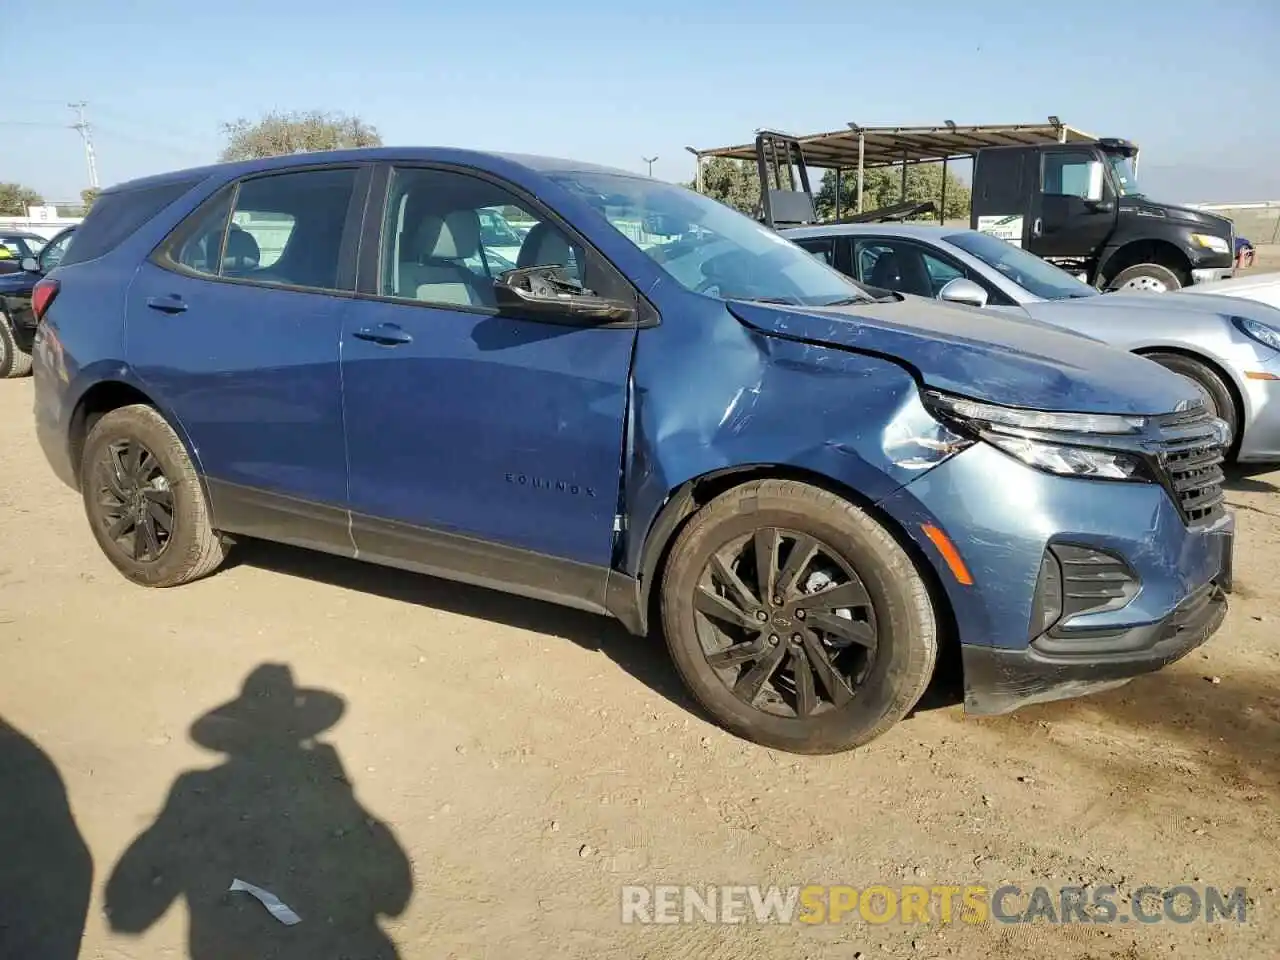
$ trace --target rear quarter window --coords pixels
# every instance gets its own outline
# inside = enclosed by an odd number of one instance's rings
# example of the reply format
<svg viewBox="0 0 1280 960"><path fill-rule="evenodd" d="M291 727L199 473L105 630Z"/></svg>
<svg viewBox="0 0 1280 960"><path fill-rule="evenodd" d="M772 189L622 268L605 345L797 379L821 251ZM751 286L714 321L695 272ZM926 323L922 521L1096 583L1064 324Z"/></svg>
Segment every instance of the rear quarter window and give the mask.
<svg viewBox="0 0 1280 960"><path fill-rule="evenodd" d="M75 243L68 248L59 265L64 266L95 259L107 254L163 209L198 183L204 178L198 177L149 186L105 193L95 202L89 214L76 230Z"/></svg>

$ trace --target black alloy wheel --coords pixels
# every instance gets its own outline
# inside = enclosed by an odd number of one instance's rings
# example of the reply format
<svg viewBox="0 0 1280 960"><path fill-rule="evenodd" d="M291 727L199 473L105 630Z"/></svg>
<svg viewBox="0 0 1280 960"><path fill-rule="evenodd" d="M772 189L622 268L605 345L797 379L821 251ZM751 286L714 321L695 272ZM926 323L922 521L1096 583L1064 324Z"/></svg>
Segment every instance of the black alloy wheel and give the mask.
<svg viewBox="0 0 1280 960"><path fill-rule="evenodd" d="M168 547L174 532L174 500L170 483L154 454L135 439L121 439L106 445L101 456L94 465L92 481L98 506L98 520L107 538L132 560L139 563L156 562Z"/></svg>
<svg viewBox="0 0 1280 960"><path fill-rule="evenodd" d="M875 610L864 584L849 564L831 546L807 534L786 528L764 527L710 555L696 591L695 608L705 617L698 628L708 663L741 702L772 714L803 719L849 703L874 661L878 641Z"/></svg>

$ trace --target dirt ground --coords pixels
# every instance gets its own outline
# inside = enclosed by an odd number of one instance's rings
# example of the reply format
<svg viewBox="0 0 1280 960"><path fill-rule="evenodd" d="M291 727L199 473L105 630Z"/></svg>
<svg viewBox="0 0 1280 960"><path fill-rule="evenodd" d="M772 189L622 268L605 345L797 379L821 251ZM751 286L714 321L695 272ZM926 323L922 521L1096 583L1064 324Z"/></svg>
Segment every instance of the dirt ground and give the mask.
<svg viewBox="0 0 1280 960"><path fill-rule="evenodd" d="M35 820L0 827L0 891L13 891L25 869L65 896L63 913L49 922L73 927L89 894L81 957L110 959L187 957L626 958L1054 958L1273 957L1280 954L1280 645L1279 641L1280 472L1234 478L1229 496L1238 516L1237 590L1226 625L1204 650L1164 671L1091 699L1031 707L1007 718L964 719L960 707L937 695L885 737L855 754L804 760L737 741L702 719L682 692L660 646L635 640L608 619L274 545L242 544L225 570L191 587L156 592L128 585L99 554L75 495L53 479L31 431L31 380L0 383L0 717L57 767L27 778ZM881 925L622 925L619 887L629 883L730 884L1071 884L1247 886L1247 923L1047 926ZM285 928L245 894L225 892L233 877L271 889L303 919ZM93 867L57 813L63 788ZM24 802L0 781L0 810ZM19 741L0 724L0 755Z"/></svg>

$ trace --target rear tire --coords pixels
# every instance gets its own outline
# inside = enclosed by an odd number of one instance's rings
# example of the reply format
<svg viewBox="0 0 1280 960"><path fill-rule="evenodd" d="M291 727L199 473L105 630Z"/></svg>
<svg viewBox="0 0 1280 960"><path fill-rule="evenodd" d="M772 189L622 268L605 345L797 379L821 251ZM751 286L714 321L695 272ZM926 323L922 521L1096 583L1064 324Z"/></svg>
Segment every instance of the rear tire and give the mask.
<svg viewBox="0 0 1280 960"><path fill-rule="evenodd" d="M4 312L0 311L0 378L14 378L29 375L32 367L32 355L19 347L10 319Z"/></svg>
<svg viewBox="0 0 1280 960"><path fill-rule="evenodd" d="M1108 289L1129 292L1169 292L1181 289L1185 284L1177 271L1159 263L1143 263L1128 267L1112 278L1108 285Z"/></svg>
<svg viewBox="0 0 1280 960"><path fill-rule="evenodd" d="M1231 445L1233 449L1238 446L1238 417L1231 391L1221 377L1211 368L1198 360L1179 354L1152 352L1143 356L1192 381L1202 393L1211 412L1225 421L1231 429Z"/></svg>
<svg viewBox="0 0 1280 960"><path fill-rule="evenodd" d="M225 557L224 541L211 525L209 508L199 479L179 437L154 408L137 403L107 412L93 427L85 441L80 472L82 493L90 528L106 556L127 579L144 586L167 587L186 583L212 573Z"/></svg>
<svg viewBox="0 0 1280 960"><path fill-rule="evenodd" d="M865 511L822 489L794 481L761 480L728 491L694 515L675 543L662 583L662 617L668 646L680 676L698 701L717 722L738 735L765 746L805 754L835 753L853 748L878 737L906 715L923 694L931 678L937 654L936 624L929 593L912 560L890 533Z"/></svg>

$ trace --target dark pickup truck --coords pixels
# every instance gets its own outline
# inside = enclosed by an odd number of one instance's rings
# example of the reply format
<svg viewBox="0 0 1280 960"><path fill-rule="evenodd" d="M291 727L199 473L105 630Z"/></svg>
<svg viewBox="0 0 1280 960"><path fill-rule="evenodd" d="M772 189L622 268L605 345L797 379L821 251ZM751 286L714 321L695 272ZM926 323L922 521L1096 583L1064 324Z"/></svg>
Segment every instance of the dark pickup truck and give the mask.
<svg viewBox="0 0 1280 960"><path fill-rule="evenodd" d="M985 148L976 153L972 190L971 228L1000 237L1074 273L1101 290L1168 291L1232 276L1236 262L1233 221L1204 211L1157 201L1139 190L1134 165L1138 147L1126 140L1104 138L1095 142Z"/></svg>
<svg viewBox="0 0 1280 960"><path fill-rule="evenodd" d="M31 369L31 354L36 322L31 306L32 291L39 279L55 267L65 253L75 230L73 225L58 233L34 256L27 256L18 261L16 272L0 273L0 379L27 375Z"/></svg>

